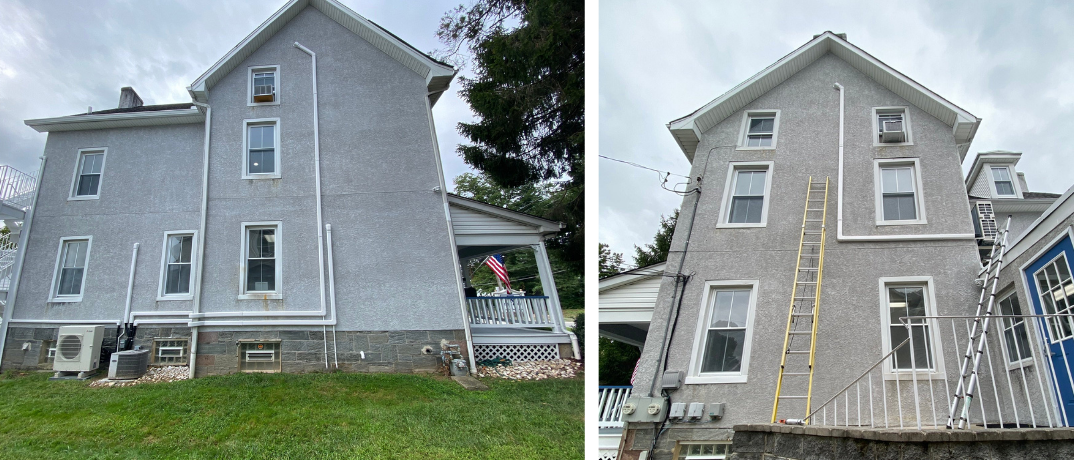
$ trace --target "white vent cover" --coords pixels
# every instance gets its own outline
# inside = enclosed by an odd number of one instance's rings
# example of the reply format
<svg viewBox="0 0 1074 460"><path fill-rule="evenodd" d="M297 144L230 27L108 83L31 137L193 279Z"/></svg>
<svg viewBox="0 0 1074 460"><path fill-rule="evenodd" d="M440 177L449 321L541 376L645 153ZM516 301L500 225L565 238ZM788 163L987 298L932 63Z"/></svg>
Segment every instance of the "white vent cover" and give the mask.
<svg viewBox="0 0 1074 460"><path fill-rule="evenodd" d="M57 371L78 372L86 372L96 370L99 365L104 326L62 326L59 330L53 369Z"/></svg>
<svg viewBox="0 0 1074 460"><path fill-rule="evenodd" d="M982 237L985 240L991 241L995 239L998 233L998 228L993 208L991 203L986 201L981 201L976 203L976 208L981 229Z"/></svg>

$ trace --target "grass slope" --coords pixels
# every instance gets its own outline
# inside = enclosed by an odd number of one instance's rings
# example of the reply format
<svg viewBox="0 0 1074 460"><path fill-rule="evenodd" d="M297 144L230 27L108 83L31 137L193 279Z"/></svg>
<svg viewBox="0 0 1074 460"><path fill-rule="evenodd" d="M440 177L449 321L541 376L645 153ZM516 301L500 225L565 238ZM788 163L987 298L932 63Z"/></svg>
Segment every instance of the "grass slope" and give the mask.
<svg viewBox="0 0 1074 460"><path fill-rule="evenodd" d="M45 373L17 376L10 373L0 377L0 459L39 458L257 458L334 459L338 458L433 459L581 459L583 450L583 379L522 382L487 380L488 392L468 392L447 378L411 375L363 374L241 374L121 388L88 388L86 382L49 382Z"/></svg>

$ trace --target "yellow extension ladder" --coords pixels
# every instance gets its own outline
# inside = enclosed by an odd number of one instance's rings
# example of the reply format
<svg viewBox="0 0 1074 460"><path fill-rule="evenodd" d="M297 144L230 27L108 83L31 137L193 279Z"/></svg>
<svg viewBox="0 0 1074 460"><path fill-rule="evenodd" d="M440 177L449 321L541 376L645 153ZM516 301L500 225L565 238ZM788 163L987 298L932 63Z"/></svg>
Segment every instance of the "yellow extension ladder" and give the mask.
<svg viewBox="0 0 1074 460"><path fill-rule="evenodd" d="M780 403L790 400L805 400L803 418L811 412L811 398L821 284L823 268L826 231L826 216L829 179L825 179L824 183L815 183L810 176L807 191L794 284L772 414L772 423L778 423ZM784 394L784 377L791 377L787 386L793 390L788 394Z"/></svg>

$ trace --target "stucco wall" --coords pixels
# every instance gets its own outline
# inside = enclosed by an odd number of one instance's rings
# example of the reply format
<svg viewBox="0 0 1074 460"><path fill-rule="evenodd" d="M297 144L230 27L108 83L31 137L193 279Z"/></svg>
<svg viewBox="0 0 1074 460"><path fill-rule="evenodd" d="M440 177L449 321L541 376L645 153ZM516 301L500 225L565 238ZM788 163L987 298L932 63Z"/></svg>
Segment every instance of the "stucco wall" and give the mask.
<svg viewBox="0 0 1074 460"><path fill-rule="evenodd" d="M827 245L821 301L813 395L816 407L880 358L883 329L879 278L901 276L931 276L939 314L963 314L975 307L979 290L972 283L980 264L973 240L924 242L870 242L844 243L836 241L839 95L831 86L840 82L846 89L843 231L847 235L972 234L973 228L958 154L950 128L896 96L830 53L742 109L781 110L776 150L744 151L723 147L735 145L744 119L741 110L703 134L690 175L704 177L689 249L682 272L690 275L671 340L667 369L688 371L706 280L759 280L747 383L686 385L670 394L671 402L727 403L726 415L718 422L691 424L698 428L730 428L733 424L768 421L770 417L793 280L807 180L830 178ZM874 158L915 158L919 160L927 225L876 226ZM772 187L766 228L717 228L730 161L773 161ZM665 327L672 316L674 278L664 277L634 393L639 395L649 392ZM872 106L909 106L914 146L873 147ZM695 196L685 197L666 272L677 273ZM947 362L947 371L957 373L957 363Z"/></svg>

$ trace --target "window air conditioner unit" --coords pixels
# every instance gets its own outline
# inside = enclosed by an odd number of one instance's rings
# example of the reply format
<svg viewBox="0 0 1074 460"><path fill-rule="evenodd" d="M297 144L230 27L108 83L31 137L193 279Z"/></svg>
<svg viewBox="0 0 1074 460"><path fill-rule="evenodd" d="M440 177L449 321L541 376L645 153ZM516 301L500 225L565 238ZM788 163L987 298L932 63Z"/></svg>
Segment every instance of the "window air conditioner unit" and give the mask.
<svg viewBox="0 0 1074 460"><path fill-rule="evenodd" d="M108 379L137 379L146 373L149 361L150 354L150 350L128 350L111 354L108 375Z"/></svg>
<svg viewBox="0 0 1074 460"><path fill-rule="evenodd" d="M63 326L59 328L58 339L56 343L56 351L53 370L60 372L72 372L87 373L98 369L105 326L97 325L95 326Z"/></svg>
<svg viewBox="0 0 1074 460"><path fill-rule="evenodd" d="M899 120L884 120L882 124L880 135L880 141L883 143L898 143L905 142L906 138L905 132L903 129L903 121Z"/></svg>
<svg viewBox="0 0 1074 460"><path fill-rule="evenodd" d="M253 95L254 102L260 103L263 102L274 102L274 87L271 85L255 85Z"/></svg>

